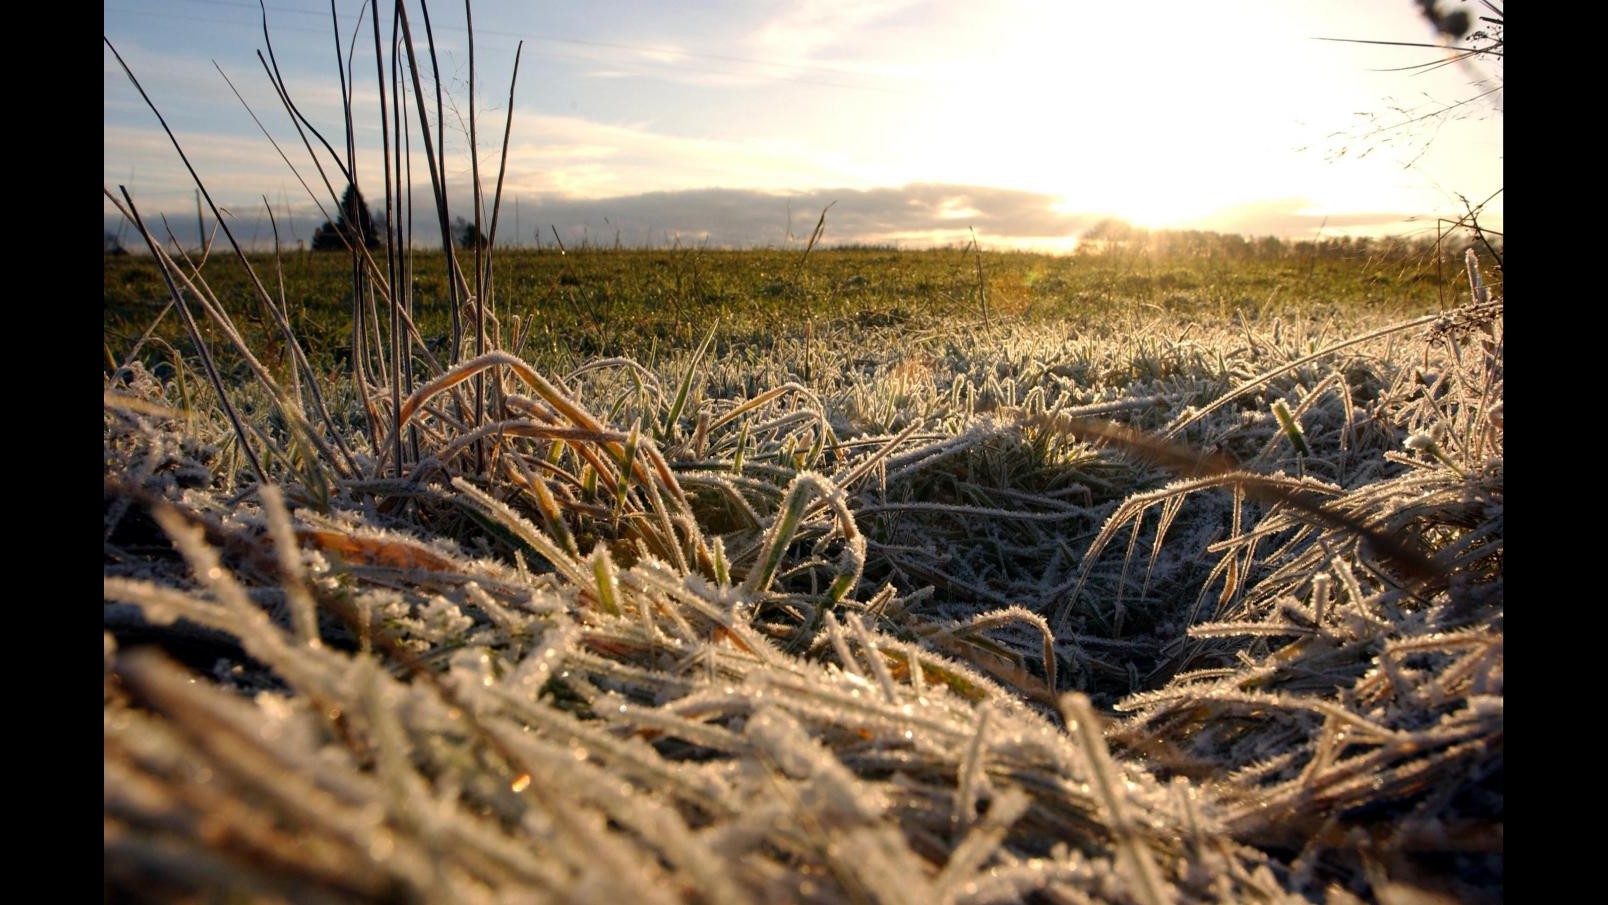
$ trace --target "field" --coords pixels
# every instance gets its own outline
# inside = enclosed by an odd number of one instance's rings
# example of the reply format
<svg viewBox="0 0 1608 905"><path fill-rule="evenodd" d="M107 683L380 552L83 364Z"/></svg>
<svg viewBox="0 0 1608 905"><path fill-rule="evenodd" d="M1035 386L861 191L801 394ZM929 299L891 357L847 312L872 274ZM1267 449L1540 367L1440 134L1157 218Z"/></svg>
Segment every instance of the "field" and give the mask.
<svg viewBox="0 0 1608 905"><path fill-rule="evenodd" d="M1311 248L1237 257L1112 249L1069 257L870 248L756 251L587 249L497 252L480 343L470 302L452 316L442 254L417 254L408 293L360 295L355 340L350 257L334 253L252 258L266 296L220 247L184 292L197 325L187 330L151 257L106 258L103 326L105 879L108 901L1169 902L1494 902L1503 899L1503 326L1499 262L1402 250L1328 255ZM1473 266L1496 291L1471 291Z"/></svg>
<svg viewBox="0 0 1608 905"><path fill-rule="evenodd" d="M993 319L1072 325L1104 321L1112 311L1225 320L1302 312L1313 318L1339 313L1413 314L1446 309L1468 294L1460 262L1437 266L1432 246L1351 250L1283 246L1275 256L1206 251L1195 254L1150 253L1141 248L1068 256L956 250L898 251L881 248L734 251L687 248L656 250L497 251L493 301L500 313L521 315L529 330L521 351L539 365L562 368L599 354L651 358L656 350L695 346L712 327L719 342L766 347L778 337L800 337L807 322L828 331L916 320L931 323ZM350 263L344 255L289 253L277 266L267 254L251 257L255 268L283 284L294 329L316 356L350 347ZM105 338L114 359L130 350L170 299L158 270L147 256L107 257L104 275ZM412 283L419 329L428 336L450 335L448 289L443 254L416 253ZM241 329L265 322L244 270L221 248L208 259L206 277L221 299L243 311ZM176 315L168 315L157 334L175 342L185 335Z"/></svg>

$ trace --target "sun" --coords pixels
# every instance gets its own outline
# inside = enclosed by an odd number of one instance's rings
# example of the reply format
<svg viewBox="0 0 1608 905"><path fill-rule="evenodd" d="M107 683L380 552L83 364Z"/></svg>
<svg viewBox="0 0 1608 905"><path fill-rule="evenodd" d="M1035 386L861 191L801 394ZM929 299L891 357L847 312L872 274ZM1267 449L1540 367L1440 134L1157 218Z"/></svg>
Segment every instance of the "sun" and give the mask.
<svg viewBox="0 0 1608 905"><path fill-rule="evenodd" d="M1207 180L1175 160L1140 159L1132 161L1111 160L1096 178L1088 176L1070 181L1061 178L1052 192L1057 199L1051 208L1059 213L1086 214L1094 210L1144 229L1176 229L1199 228L1218 214L1244 200L1238 179Z"/></svg>
<svg viewBox="0 0 1608 905"><path fill-rule="evenodd" d="M1184 229L1197 225L1231 202L1208 197L1200 193L1192 195L1183 191L1154 189L1148 186L1142 186L1125 194L1113 204L1113 213L1120 219L1135 226L1147 229Z"/></svg>

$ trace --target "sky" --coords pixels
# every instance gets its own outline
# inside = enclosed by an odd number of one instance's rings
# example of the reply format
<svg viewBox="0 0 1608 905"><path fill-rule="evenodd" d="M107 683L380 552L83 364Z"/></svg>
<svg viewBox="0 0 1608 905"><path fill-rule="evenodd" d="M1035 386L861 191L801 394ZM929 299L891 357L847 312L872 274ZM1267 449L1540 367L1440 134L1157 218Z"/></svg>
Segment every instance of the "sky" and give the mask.
<svg viewBox="0 0 1608 905"><path fill-rule="evenodd" d="M1480 224L1502 229L1502 73L1499 63L1449 63L1446 50L1321 40L1435 42L1415 0L1153 0L1127 3L1098 0L600 0L589 2L476 2L473 110L487 207L495 185L516 49L524 41L514 93L497 244L550 243L555 232L569 245L786 247L806 242L827 205L824 241L920 247L967 244L974 233L983 247L1070 251L1080 233L1111 216L1148 228L1201 229L1286 237L1434 234L1436 220L1485 202ZM326 213L335 206L256 56L266 47L260 6L237 0L105 0L103 31L166 119L240 240L260 246L271 241L270 205L285 245L306 240L325 217L302 182L315 187ZM103 185L128 189L145 220L162 213L181 242L196 236L195 186L154 116L103 43ZM334 146L345 142L329 3L267 0L267 35L293 102ZM445 103L447 193L454 211L472 219L469 42L463 5L430 6ZM359 184L376 207L384 199L374 40L361 3L336 0L343 60L352 39ZM424 154L413 126L416 233L432 214ZM141 244L104 199L104 224L132 248ZM1438 0L1444 6L1485 14L1481 3ZM434 93L427 62L420 60L427 96ZM408 5L417 35L424 16Z"/></svg>

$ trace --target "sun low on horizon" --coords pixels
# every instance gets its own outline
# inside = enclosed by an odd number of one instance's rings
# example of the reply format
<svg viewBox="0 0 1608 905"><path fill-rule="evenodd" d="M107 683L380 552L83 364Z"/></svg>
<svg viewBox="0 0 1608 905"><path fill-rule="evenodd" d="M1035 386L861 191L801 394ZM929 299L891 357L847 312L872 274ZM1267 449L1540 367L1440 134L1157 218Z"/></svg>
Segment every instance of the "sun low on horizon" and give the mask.
<svg viewBox="0 0 1608 905"><path fill-rule="evenodd" d="M807 233L815 208L834 201L834 239L914 246L950 244L976 234L992 245L1065 249L1094 224L1112 217L1145 228L1201 229L1296 238L1335 233L1418 234L1479 204L1482 225L1501 229L1502 148L1500 59L1455 59L1410 0L1117 4L1020 0L997 4L910 0L655 4L529 5L503 1L473 5L482 181L490 191L509 95L515 48L523 40L503 194L535 223L621 231L646 244L686 234L729 245L766 245ZM263 8L229 0L112 0L104 5L104 35L146 87L213 194L237 217L259 223L269 205L296 230L319 219L314 201L265 136L300 144L262 73ZM103 183L128 186L141 206L171 214L194 210L194 188L167 139L108 48L105 53ZM342 132L330 9L283 0L265 7L274 58L309 122ZM461 7L432 7L441 76L452 191L467 188L468 35ZM378 106L365 5L337 2L338 23L351 62L357 115ZM379 185L380 129L376 122L357 126L360 177ZM1477 18L1489 5L1440 0Z"/></svg>

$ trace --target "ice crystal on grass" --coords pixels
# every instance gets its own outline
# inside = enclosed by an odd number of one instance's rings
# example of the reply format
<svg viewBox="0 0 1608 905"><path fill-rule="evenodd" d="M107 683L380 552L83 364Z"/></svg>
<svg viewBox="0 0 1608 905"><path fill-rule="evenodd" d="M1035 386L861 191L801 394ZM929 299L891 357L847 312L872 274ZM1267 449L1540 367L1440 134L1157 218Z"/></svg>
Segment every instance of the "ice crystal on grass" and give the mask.
<svg viewBox="0 0 1608 905"><path fill-rule="evenodd" d="M1004 321L980 330L885 331L853 343L822 326L801 369L798 350L676 353L650 367L617 357L581 364L559 380L505 350L465 356L372 403L381 438L344 438L354 457L264 449L277 486L255 481L227 423L137 367L108 379L103 409L105 858L108 889L177 899L226 893L251 901L613 901L1204 902L1371 897L1411 885L1476 901L1502 889L1502 320L1494 302L1441 317L1339 326L1299 320L1179 325L1129 314L1072 333ZM251 438L285 437L285 427L255 425ZM488 386L478 424L468 390Z"/></svg>

